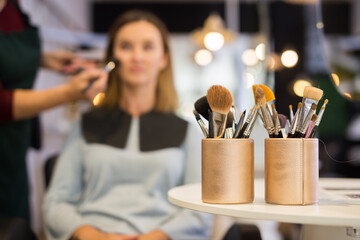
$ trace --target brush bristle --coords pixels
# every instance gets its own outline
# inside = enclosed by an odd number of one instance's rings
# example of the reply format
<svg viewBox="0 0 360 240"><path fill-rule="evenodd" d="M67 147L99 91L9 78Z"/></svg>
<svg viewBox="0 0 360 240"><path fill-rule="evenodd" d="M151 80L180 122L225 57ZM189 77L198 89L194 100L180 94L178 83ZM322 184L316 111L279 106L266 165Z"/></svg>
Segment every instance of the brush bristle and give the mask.
<svg viewBox="0 0 360 240"><path fill-rule="evenodd" d="M222 114L226 114L229 112L232 105L233 99L231 94L229 90L219 85L214 85L208 89L206 97L210 107L213 112L217 112Z"/></svg>
<svg viewBox="0 0 360 240"><path fill-rule="evenodd" d="M315 122L316 121L318 116L316 115L318 114L314 114L313 116L312 114L311 121Z"/></svg>
<svg viewBox="0 0 360 240"><path fill-rule="evenodd" d="M207 96L204 96L200 98L195 102L194 107L198 113L206 119L208 120L209 118L209 111L211 111L208 101L206 97Z"/></svg>
<svg viewBox="0 0 360 240"><path fill-rule="evenodd" d="M321 89L314 87L310 86L306 86L304 89L303 93L303 97L306 98L307 98L318 101L322 98L323 94L323 91Z"/></svg>
<svg viewBox="0 0 360 240"><path fill-rule="evenodd" d="M300 101L298 104L298 108L296 109L300 109L302 104Z"/></svg>
<svg viewBox="0 0 360 240"><path fill-rule="evenodd" d="M263 89L266 100L266 102L269 102L275 100L275 96L273 92L270 88L265 85L259 84L258 86L262 88Z"/></svg>
<svg viewBox="0 0 360 240"><path fill-rule="evenodd" d="M252 85L252 87L254 98L255 104L257 101L257 100L255 96L255 93L256 89L258 86L259 85L256 84Z"/></svg>
<svg viewBox="0 0 360 240"><path fill-rule="evenodd" d="M317 104L313 103L311 106L311 110L315 110L317 108Z"/></svg>
<svg viewBox="0 0 360 240"><path fill-rule="evenodd" d="M286 124L287 118L286 116L282 114L278 114L279 121L281 126L281 128L285 128Z"/></svg>
<svg viewBox="0 0 360 240"><path fill-rule="evenodd" d="M260 106L264 106L266 104L266 100L264 92L262 88L261 87L257 87L255 91L255 95L256 101Z"/></svg>

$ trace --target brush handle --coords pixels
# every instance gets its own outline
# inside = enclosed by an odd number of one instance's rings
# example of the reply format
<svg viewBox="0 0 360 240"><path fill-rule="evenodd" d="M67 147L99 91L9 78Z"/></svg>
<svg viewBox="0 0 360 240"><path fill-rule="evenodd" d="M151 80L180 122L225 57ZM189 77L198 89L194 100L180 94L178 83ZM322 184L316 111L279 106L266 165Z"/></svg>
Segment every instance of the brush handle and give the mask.
<svg viewBox="0 0 360 240"><path fill-rule="evenodd" d="M243 135L245 135L242 137L246 138L250 138L249 137L254 127L256 119L258 118L256 117L260 114L257 112L256 113L252 119L251 119L250 123L245 130Z"/></svg>
<svg viewBox="0 0 360 240"><path fill-rule="evenodd" d="M241 129L239 134L237 138L243 138L243 137L245 130L247 127L249 123L247 122L245 122Z"/></svg>
<svg viewBox="0 0 360 240"><path fill-rule="evenodd" d="M237 138L241 137L240 132L242 128L243 123L245 118L246 110L244 110L241 114L240 118L237 124L236 125L236 126L233 138Z"/></svg>
<svg viewBox="0 0 360 240"><path fill-rule="evenodd" d="M209 134L208 135L208 131L206 127L204 122L200 119L201 120L197 120L198 124L200 127L205 137L206 138L207 138Z"/></svg>
<svg viewBox="0 0 360 240"><path fill-rule="evenodd" d="M315 125L312 130L309 136L309 138L314 138L317 132L318 126L319 125Z"/></svg>
<svg viewBox="0 0 360 240"><path fill-rule="evenodd" d="M214 138L214 129L213 116L213 112L209 112L208 118L209 122L208 120L209 124L209 129L208 127L209 132L208 137L210 138Z"/></svg>
<svg viewBox="0 0 360 240"><path fill-rule="evenodd" d="M214 131L214 138L221 138L224 136L226 127L227 118L227 114L223 114L218 112L213 111L212 114L212 119Z"/></svg>

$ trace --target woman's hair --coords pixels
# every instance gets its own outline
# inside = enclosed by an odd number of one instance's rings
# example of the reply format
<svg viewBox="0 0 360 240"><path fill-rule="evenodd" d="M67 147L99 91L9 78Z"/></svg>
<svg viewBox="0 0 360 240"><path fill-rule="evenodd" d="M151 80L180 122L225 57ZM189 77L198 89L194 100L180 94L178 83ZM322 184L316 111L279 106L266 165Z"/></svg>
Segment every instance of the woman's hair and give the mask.
<svg viewBox="0 0 360 240"><path fill-rule="evenodd" d="M164 23L160 19L150 12L138 10L132 10L123 14L117 18L110 29L108 36L108 41L105 58L106 62L112 59L113 55L114 43L117 32L126 24L139 21L145 21L154 25L160 32L162 39L164 49L164 53L168 55L168 64L159 74L156 89L156 97L154 110L160 112L173 112L176 110L178 102L173 77L173 71L171 61L171 56L169 42L169 33ZM119 105L118 101L121 96L121 85L119 76L114 70L109 76L108 87L105 93L105 97L100 105L111 110Z"/></svg>

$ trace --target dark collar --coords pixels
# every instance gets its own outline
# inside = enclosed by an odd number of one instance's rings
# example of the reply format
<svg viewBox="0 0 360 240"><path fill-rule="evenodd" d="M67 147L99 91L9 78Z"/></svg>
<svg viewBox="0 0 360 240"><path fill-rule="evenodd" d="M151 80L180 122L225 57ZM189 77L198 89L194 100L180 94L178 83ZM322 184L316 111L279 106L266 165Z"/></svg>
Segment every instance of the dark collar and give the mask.
<svg viewBox="0 0 360 240"><path fill-rule="evenodd" d="M103 108L97 108L84 114L82 120L82 130L84 138L88 143L99 143L121 148L125 148L128 137L130 125L132 117L124 111L118 108L109 111ZM139 143L141 151L150 151L173 147L179 147L183 142L185 138L187 127L187 122L172 113L161 113L152 111L139 117L140 123L140 139Z"/></svg>

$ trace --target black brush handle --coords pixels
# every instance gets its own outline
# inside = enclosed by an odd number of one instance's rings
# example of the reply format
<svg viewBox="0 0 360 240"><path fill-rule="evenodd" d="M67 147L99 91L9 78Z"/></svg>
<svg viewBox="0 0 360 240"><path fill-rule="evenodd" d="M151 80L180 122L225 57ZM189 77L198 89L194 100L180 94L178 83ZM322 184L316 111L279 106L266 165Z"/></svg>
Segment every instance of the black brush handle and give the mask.
<svg viewBox="0 0 360 240"><path fill-rule="evenodd" d="M82 90L82 93L85 93L93 84L98 78L92 78L89 82L87 86Z"/></svg>
<svg viewBox="0 0 360 240"><path fill-rule="evenodd" d="M213 117L213 113L211 112L209 112L208 118L209 130L208 128L209 132L209 133L208 137L210 138L214 138L214 132Z"/></svg>
<svg viewBox="0 0 360 240"><path fill-rule="evenodd" d="M244 133L249 123L247 122L246 121L240 131L240 134L239 132L238 138L244 138L244 136L245 138Z"/></svg>
<svg viewBox="0 0 360 240"><path fill-rule="evenodd" d="M318 125L315 125L312 130L309 136L309 138L314 138L318 128Z"/></svg>

